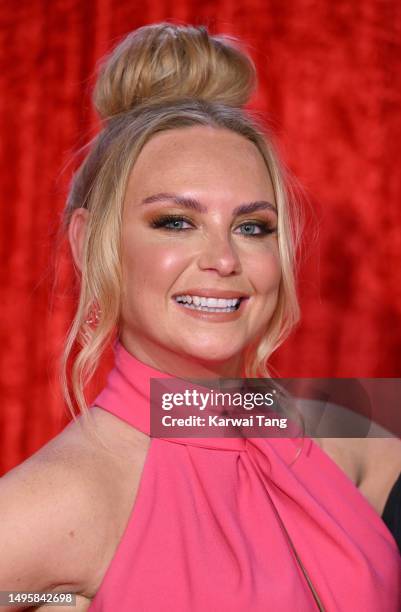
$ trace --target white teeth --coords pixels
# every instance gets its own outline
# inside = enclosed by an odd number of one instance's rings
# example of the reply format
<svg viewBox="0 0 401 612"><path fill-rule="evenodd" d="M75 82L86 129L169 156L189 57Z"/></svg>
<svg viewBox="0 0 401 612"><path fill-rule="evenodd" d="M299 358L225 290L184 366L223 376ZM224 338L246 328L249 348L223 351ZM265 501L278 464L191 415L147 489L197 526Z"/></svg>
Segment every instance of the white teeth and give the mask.
<svg viewBox="0 0 401 612"><path fill-rule="evenodd" d="M195 309L216 312L232 312L240 302L240 298L233 298L227 299L214 297L210 297L183 295L174 297L178 303L182 303L188 307Z"/></svg>

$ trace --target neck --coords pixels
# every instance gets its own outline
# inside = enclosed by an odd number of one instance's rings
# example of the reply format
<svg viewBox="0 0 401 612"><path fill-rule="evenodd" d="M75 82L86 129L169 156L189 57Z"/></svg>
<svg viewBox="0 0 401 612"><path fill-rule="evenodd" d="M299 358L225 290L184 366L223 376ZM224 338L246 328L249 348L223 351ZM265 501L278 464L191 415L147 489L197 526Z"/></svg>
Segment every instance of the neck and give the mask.
<svg viewBox="0 0 401 612"><path fill-rule="evenodd" d="M235 355L231 359L222 361L204 360L197 359L190 355L180 354L175 353L161 346L157 346L142 339L139 341L125 332L120 335L120 342L126 349L130 353L140 361L160 371L177 377L190 378L239 378L243 376L243 358L242 354Z"/></svg>

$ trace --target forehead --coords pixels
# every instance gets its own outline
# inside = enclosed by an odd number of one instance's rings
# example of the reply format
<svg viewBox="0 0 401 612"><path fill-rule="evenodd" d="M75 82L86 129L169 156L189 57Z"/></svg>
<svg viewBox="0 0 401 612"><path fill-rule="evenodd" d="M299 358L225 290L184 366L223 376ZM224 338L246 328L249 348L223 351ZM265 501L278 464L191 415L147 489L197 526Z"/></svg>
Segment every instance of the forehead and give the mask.
<svg viewBox="0 0 401 612"><path fill-rule="evenodd" d="M207 126L194 126L187 128L169 130L155 135L146 143L138 157L131 172L127 190L130 200L165 191L192 191L219 194L236 194L239 200L269 197L271 202L274 198L270 176L263 158L256 146L244 137L227 129L219 129Z"/></svg>

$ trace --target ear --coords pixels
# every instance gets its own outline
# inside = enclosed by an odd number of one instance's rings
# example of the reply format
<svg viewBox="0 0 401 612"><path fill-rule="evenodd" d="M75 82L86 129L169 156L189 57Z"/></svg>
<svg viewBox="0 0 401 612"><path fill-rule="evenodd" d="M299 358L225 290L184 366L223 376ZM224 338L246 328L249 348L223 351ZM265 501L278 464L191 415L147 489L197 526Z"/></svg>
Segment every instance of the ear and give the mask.
<svg viewBox="0 0 401 612"><path fill-rule="evenodd" d="M68 230L68 236L74 261L79 270L82 271L82 261L84 240L85 238L89 216L89 211L84 208L77 208L72 214Z"/></svg>

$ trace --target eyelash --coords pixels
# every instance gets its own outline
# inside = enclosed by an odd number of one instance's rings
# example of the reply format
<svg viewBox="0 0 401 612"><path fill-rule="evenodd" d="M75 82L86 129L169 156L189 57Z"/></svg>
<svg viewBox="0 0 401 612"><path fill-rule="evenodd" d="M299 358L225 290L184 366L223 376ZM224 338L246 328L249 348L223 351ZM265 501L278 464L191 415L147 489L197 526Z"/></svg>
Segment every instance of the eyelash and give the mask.
<svg viewBox="0 0 401 612"><path fill-rule="evenodd" d="M158 229L164 229L168 231L178 232L187 231L191 228L182 228L166 227L168 223L178 222L176 221L185 222L192 225L192 221L184 216L178 215L163 215L158 217L151 222L151 227ZM271 226L268 222L258 221L248 221L241 224L239 227L253 225L258 227L262 232L255 234L243 234L241 235L260 238L264 236L275 232L276 228Z"/></svg>

